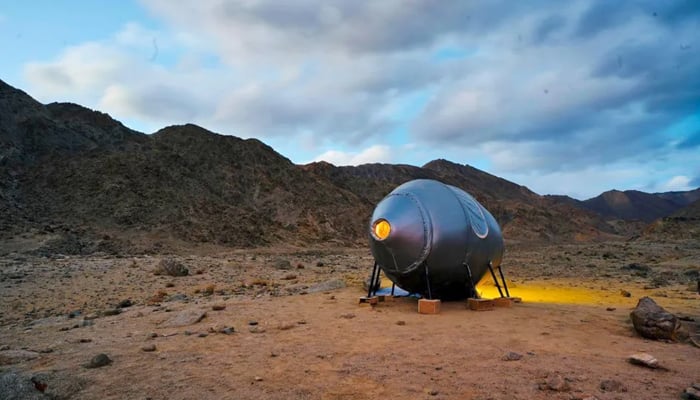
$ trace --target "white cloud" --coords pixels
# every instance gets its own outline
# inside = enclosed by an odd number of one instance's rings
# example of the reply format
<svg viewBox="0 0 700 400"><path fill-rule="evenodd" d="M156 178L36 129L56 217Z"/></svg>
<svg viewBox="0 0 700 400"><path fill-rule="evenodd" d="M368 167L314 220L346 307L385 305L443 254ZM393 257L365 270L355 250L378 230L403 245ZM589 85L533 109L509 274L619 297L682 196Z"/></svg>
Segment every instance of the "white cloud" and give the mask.
<svg viewBox="0 0 700 400"><path fill-rule="evenodd" d="M297 162L330 147L336 149L318 156L339 165L381 161L414 162L428 155L465 163L477 158L494 173L533 182L538 192L584 193L572 185L578 173L592 187L624 185L621 180L605 177L605 170L643 170L656 182L666 182L669 176L688 176L700 169L700 162L692 159L679 167L677 143L687 143L686 133L670 140L662 134L667 125L697 111L700 61L697 50L682 47L700 34L696 9L686 10L675 3L569 1L532 3L497 0L486 2L362 2L343 0L281 2L274 0L237 1L215 0L180 1L142 0L155 16L166 20L170 30L158 32L130 22L110 39L67 48L55 59L30 63L25 69L31 92L44 101L69 100L105 111L124 121L140 120L151 127L192 121L214 131L291 145L277 149ZM403 139L416 147L392 152L377 143L400 143ZM675 164L678 168L663 167L664 174L648 172L662 163ZM441 59L435 56L446 48L458 56Z"/></svg>
<svg viewBox="0 0 700 400"><path fill-rule="evenodd" d="M27 64L24 69L25 74L35 90L31 91L42 98L51 98L62 97L66 95L72 95L79 99L90 99L94 105L94 97L99 95L103 86L111 82L128 79L129 71L135 72L133 68L128 66L133 64L126 54L118 49L96 42L89 42L78 46L68 47L57 61L48 63L34 62Z"/></svg>
<svg viewBox="0 0 700 400"><path fill-rule="evenodd" d="M664 191L684 191L693 189L691 186L691 180L688 176L678 175L679 176L674 176L666 182L665 182L663 186Z"/></svg>
<svg viewBox="0 0 700 400"><path fill-rule="evenodd" d="M389 146L381 145L375 145L356 153L354 152L347 152L336 150L330 150L325 152L314 159L313 161L325 161L338 166L347 165L358 165L370 163L390 163L394 159L392 150Z"/></svg>

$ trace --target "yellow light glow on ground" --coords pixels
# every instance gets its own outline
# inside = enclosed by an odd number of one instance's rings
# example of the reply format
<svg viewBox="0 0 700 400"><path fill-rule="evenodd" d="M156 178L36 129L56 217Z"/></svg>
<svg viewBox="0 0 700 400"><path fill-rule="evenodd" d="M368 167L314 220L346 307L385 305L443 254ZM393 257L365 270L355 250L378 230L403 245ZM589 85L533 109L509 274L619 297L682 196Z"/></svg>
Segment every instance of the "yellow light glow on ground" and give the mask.
<svg viewBox="0 0 700 400"><path fill-rule="evenodd" d="M509 290L511 297L520 297L524 303L574 305L601 307L634 307L641 296L653 296L656 290L647 290L627 284L623 285L612 285L602 280L592 281L583 281L579 279L567 278L553 280L529 280L525 282L508 282ZM685 313L700 315L700 302L694 301L688 301L688 296L682 297L664 297L664 305ZM488 273L477 285L477 290L482 298L491 299L500 297L499 293ZM381 287L385 289L391 287L392 283L388 278L381 278ZM632 296L626 297L620 293L620 286L632 291ZM684 290L683 285L673 286L668 287L667 291ZM692 295L700 299L700 295L693 293Z"/></svg>
<svg viewBox="0 0 700 400"><path fill-rule="evenodd" d="M624 304L635 302L636 299L625 298L620 296L619 292L613 292L609 290L597 289L575 286L572 281L572 286L566 286L566 282L559 282L555 285L544 282L528 282L526 283L510 284L508 286L511 297L520 297L523 302L538 303L597 305ZM490 278L483 278L477 286L477 290L482 298L495 298L500 297L498 289ZM505 291L502 286L501 288L505 296Z"/></svg>
<svg viewBox="0 0 700 400"><path fill-rule="evenodd" d="M391 226L387 220L381 219L374 223L373 231L375 236L378 240L382 240L386 239L389 235L391 231Z"/></svg>

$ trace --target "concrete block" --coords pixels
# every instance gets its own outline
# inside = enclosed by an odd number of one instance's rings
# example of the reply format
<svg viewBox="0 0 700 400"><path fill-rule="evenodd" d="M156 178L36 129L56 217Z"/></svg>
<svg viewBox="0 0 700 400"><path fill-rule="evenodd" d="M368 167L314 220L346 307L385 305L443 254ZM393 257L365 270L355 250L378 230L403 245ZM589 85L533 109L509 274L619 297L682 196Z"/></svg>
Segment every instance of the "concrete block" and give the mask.
<svg viewBox="0 0 700 400"><path fill-rule="evenodd" d="M511 298L507 297L503 297L501 298L497 298L493 299L495 308L496 307L503 307L507 308L508 307L512 307L513 301Z"/></svg>
<svg viewBox="0 0 700 400"><path fill-rule="evenodd" d="M484 311L493 310L495 305L494 300L488 299L483 299L469 298L467 301L467 305L470 310L479 311Z"/></svg>
<svg viewBox="0 0 700 400"><path fill-rule="evenodd" d="M427 299L419 299L418 304L418 312L421 314L440 314L440 307L441 301L438 299L433 300Z"/></svg>
<svg viewBox="0 0 700 400"><path fill-rule="evenodd" d="M369 304L373 306L378 304L379 300L380 299L376 296L374 296L368 297L364 296L359 299L359 304Z"/></svg>

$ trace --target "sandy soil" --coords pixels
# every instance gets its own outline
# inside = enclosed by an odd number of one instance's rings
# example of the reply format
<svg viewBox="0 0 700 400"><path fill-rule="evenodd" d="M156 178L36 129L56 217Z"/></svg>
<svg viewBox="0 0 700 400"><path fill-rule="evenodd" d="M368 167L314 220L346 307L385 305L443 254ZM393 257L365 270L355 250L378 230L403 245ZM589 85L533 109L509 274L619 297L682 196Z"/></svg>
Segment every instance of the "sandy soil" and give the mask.
<svg viewBox="0 0 700 400"><path fill-rule="evenodd" d="M189 266L190 277L155 276L152 271L163 256L114 257L34 257L14 253L0 260L0 371L37 378L48 385L45 393L60 398L87 399L508 399L677 399L684 388L700 381L700 349L688 344L651 341L640 338L633 330L628 315L640 297L650 296L666 309L690 321L683 322L692 333L700 316L700 297L697 293L697 273L700 269L700 245L696 243L617 243L537 247L509 243L504 266L513 295L523 297L523 303L484 312L467 311L464 302L443 303L440 315L419 315L415 298L393 298L375 307L357 304L372 263L368 250L340 249L306 250L288 249L206 252L198 251L172 256ZM667 370L653 370L629 364L625 358L640 351L654 355ZM113 359L110 365L92 369L82 366L100 352ZM177 327L177 318L207 313L201 321ZM492 284L486 280L478 286L486 297L498 294ZM106 315L126 298L135 303L116 315ZM511 351L523 357L509 362L502 358ZM235 328L233 334L220 333L226 327ZM155 351L142 350L154 344Z"/></svg>

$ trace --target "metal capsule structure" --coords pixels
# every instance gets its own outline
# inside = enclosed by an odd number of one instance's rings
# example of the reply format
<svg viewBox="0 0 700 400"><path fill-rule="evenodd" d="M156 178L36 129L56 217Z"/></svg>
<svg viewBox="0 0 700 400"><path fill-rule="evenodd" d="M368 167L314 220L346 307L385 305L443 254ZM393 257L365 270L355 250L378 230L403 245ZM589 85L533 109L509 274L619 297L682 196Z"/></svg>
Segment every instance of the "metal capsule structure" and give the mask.
<svg viewBox="0 0 700 400"><path fill-rule="evenodd" d="M500 266L504 250L504 245L501 230L494 217L470 195L459 188L430 179L419 179L407 182L397 187L377 204L370 221L370 248L377 265L391 281L408 292L446 300L466 298L474 295L473 287L489 269L489 263L495 268Z"/></svg>

